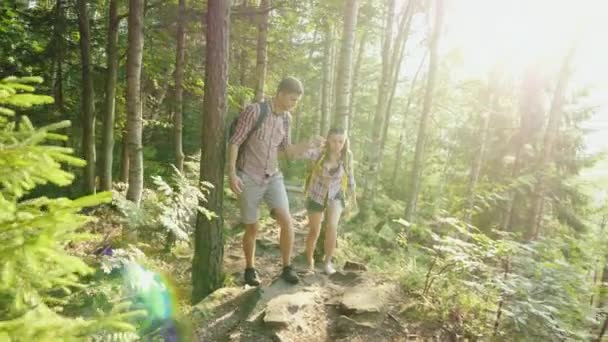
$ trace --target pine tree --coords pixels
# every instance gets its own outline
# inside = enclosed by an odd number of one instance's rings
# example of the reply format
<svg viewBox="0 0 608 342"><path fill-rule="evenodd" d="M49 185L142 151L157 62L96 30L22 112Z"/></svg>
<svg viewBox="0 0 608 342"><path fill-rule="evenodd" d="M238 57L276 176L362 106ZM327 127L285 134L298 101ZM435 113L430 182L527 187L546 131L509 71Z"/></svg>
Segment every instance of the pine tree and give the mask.
<svg viewBox="0 0 608 342"><path fill-rule="evenodd" d="M34 127L26 116L17 117L13 108L26 108L35 105L53 103L53 97L32 94L34 88L29 84L42 82L41 78L33 77L20 78L11 77L0 80L0 261L0 340L41 341L65 341L80 340L98 331L134 331L134 327L122 321L141 313L137 312L118 313L128 305L119 305L112 314L88 319L80 317L68 317L60 313L63 305L62 296L84 286L79 280L81 276L92 272L91 268L81 259L71 255L64 249L68 242L89 239L93 236L77 231L91 218L80 213L83 208L111 201L111 194L107 192L75 199L38 197L31 199L23 198L38 186L51 183L60 186L70 185L75 176L62 169L62 163L77 166L84 166L86 162L73 156L71 148L55 145L51 141L61 141L68 138L53 132L69 126L70 122L65 121L39 128Z"/></svg>

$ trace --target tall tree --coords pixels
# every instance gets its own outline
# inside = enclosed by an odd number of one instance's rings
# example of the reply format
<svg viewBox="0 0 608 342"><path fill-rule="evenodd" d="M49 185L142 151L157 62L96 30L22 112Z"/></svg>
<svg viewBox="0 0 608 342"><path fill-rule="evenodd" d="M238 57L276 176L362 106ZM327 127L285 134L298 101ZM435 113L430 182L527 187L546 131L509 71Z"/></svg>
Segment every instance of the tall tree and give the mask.
<svg viewBox="0 0 608 342"><path fill-rule="evenodd" d="M497 107L498 98L497 87L498 80L497 77L497 70L493 70L490 74L486 91L486 97L484 105L486 109L481 111L481 124L479 128L479 150L474 151L474 157L471 166L467 190L467 198L466 207L464 211L464 221L470 223L471 218L474 206L474 200L479 177L484 160L487 147L487 139L491 120Z"/></svg>
<svg viewBox="0 0 608 342"><path fill-rule="evenodd" d="M438 59L438 46L442 28L443 16L443 0L437 0L435 3L435 26L431 37L429 49L430 56L429 59L429 68L425 94L418 132L414 161L409 179L408 197L407 202L405 216L406 220L412 220L416 209L416 202L418 197L421 173L423 163L424 151L428 125L437 75Z"/></svg>
<svg viewBox="0 0 608 342"><path fill-rule="evenodd" d="M84 170L84 191L88 193L95 193L96 189L95 178L96 157L95 148L95 118L94 93L92 71L92 62L90 32L89 20L86 0L78 0L77 3L79 30L80 36L79 42L81 55L82 75L81 121L82 123L82 146L84 158L87 163Z"/></svg>
<svg viewBox="0 0 608 342"><path fill-rule="evenodd" d="M377 99L374 117L372 124L371 137L372 142L367 157L368 168L365 183L363 184L364 192L360 213L365 220L371 210L373 202L371 195L375 186L375 176L377 172L380 156L380 152L379 148L385 108L387 103L385 99L389 92L390 78L390 69L391 71L390 61L395 11L395 0L387 0L387 15L383 41L382 48L382 71L378 89Z"/></svg>
<svg viewBox="0 0 608 342"><path fill-rule="evenodd" d="M365 48L369 34L365 31L361 36L359 41L359 45L356 59L353 71L352 79L351 88L348 107L348 130L351 131L353 126L354 119L356 111L356 102L359 77L360 72L363 61L364 56Z"/></svg>
<svg viewBox="0 0 608 342"><path fill-rule="evenodd" d="M344 24L342 33L342 37L339 60L337 67L335 105L335 109L333 121L334 126L339 126L344 128L348 127L349 117L349 100L351 96L352 66L352 59L355 41L355 36L359 4L358 0L346 0L344 3Z"/></svg>
<svg viewBox="0 0 608 342"><path fill-rule="evenodd" d="M324 136L328 130L328 122L330 110L331 97L332 71L333 56L332 55L333 47L332 49L333 41L333 31L332 24L329 18L325 18L325 34L324 51L323 74L321 101L321 112L319 126L319 134Z"/></svg>
<svg viewBox="0 0 608 342"><path fill-rule="evenodd" d="M65 39L66 25L64 1L62 0L57 0L55 10L54 28L53 45L55 49L55 60L53 90L53 95L55 107L59 113L65 113L64 101L63 78L63 68L65 49Z"/></svg>
<svg viewBox="0 0 608 342"><path fill-rule="evenodd" d="M543 213L542 212L545 189L546 188L545 173L551 160L555 140L558 133L559 125L561 121L565 97L565 92L568 81L570 69L570 65L574 55L577 41L575 41L569 49L565 57L560 70L556 87L553 97L549 113L549 118L544 137L542 154L540 163L538 173L530 216L530 220L528 234L528 238L534 239L538 237L540 227Z"/></svg>
<svg viewBox="0 0 608 342"><path fill-rule="evenodd" d="M186 34L185 29L186 0L179 0L179 4L176 40L176 63L174 77L175 75L175 97L173 117L174 150L176 166L179 171L183 171L184 157L182 138L183 138L183 81L184 75L185 53Z"/></svg>
<svg viewBox="0 0 608 342"><path fill-rule="evenodd" d="M536 131L540 128L538 122L543 115L542 95L543 91L543 78L540 74L537 60L526 67L522 83L519 108L520 116L520 125L519 130L513 139L514 150L513 155L513 160L510 172L511 179L515 179L520 176L520 172L523 165L522 159L524 147L528 142L533 141ZM502 230L510 232L515 212L514 204L518 202L519 196L518 191L510 191L509 198L503 211L501 225Z"/></svg>
<svg viewBox="0 0 608 342"><path fill-rule="evenodd" d="M416 87L418 83L418 78L425 62L428 54L425 53L419 64L417 69L411 82L406 105L404 108L402 126L400 133L399 141L396 150L395 159L395 163L393 168L391 180L391 184L390 188L396 190L400 188L396 186L398 172L401 163L406 136L407 124L409 120L409 117L411 105L414 98L414 94Z"/></svg>
<svg viewBox="0 0 608 342"><path fill-rule="evenodd" d="M269 11L271 4L271 0L261 0L259 7L261 12L258 15L258 21L257 51L256 74L255 99L256 102L262 101L264 95L265 81L267 69L267 39L268 33Z"/></svg>
<svg viewBox="0 0 608 342"><path fill-rule="evenodd" d="M110 0L109 5L109 17L106 52L107 60L107 66L105 104L103 121L101 162L100 179L100 189L106 191L112 189L112 167L113 163L114 131L115 104L118 64L118 26L119 22L118 15L118 0Z"/></svg>
<svg viewBox="0 0 608 342"><path fill-rule="evenodd" d="M144 38L143 33L144 25L143 21L144 7L144 0L129 0L128 29L127 70L127 136L126 136L128 147L127 151L129 160L129 173L127 199L132 201L139 205L141 199L143 188L143 169L142 124L141 83L141 76Z"/></svg>
<svg viewBox="0 0 608 342"><path fill-rule="evenodd" d="M227 109L228 56L229 42L230 12L229 1L219 0L208 0L207 10L205 86L203 103L201 153L200 180L214 184L214 188L210 191L206 205L212 212L222 213L224 169L225 159L224 121ZM192 302L196 303L222 285L223 240L223 220L222 215L211 219L199 213L195 233L194 252L192 272L193 289Z"/></svg>
<svg viewBox="0 0 608 342"><path fill-rule="evenodd" d="M401 68L405 54L405 48L408 38L414 12L414 7L415 1L413 0L408 2L401 17L400 23L398 27L398 32L395 40L391 58L389 62L391 66L390 75L389 96L385 98L387 103L384 109L384 114L382 134L380 141L380 163L382 160L382 156L387 138L388 134L388 129L390 125L390 120L392 112L392 105Z"/></svg>

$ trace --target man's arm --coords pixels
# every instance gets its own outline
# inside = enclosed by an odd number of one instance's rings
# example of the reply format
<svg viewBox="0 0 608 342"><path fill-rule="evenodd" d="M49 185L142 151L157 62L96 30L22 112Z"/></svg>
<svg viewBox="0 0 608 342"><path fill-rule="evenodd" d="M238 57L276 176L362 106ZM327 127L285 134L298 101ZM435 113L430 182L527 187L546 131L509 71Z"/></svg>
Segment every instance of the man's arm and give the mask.
<svg viewBox="0 0 608 342"><path fill-rule="evenodd" d="M240 115L237 124L235 133L230 139L228 147L228 173L231 190L238 195L242 192L242 183L236 172L236 164L238 156L239 147L245 142L256 121L259 114L257 111L257 106L249 105L245 109Z"/></svg>
<svg viewBox="0 0 608 342"><path fill-rule="evenodd" d="M234 144L230 143L228 149L229 147L228 156L228 175L231 176L236 175L236 163L238 155L239 146Z"/></svg>
<svg viewBox="0 0 608 342"><path fill-rule="evenodd" d="M242 192L242 182L236 173L236 163L238 155L239 146L234 144L230 143L228 149L229 147L228 158L229 158L228 163L228 171L229 181L230 187L233 192L238 195Z"/></svg>

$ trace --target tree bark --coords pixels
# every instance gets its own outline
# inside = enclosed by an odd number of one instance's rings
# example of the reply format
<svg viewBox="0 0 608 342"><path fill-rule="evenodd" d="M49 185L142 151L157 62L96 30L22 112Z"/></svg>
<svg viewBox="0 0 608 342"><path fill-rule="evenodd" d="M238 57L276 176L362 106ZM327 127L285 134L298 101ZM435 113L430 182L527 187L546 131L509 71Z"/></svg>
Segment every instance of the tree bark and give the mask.
<svg viewBox="0 0 608 342"><path fill-rule="evenodd" d="M129 159L127 139L127 134L125 130L122 135L121 152L120 176L120 181L124 183L128 183L129 177Z"/></svg>
<svg viewBox="0 0 608 342"><path fill-rule="evenodd" d="M108 39L106 48L107 60L107 70L105 102L103 122L101 164L100 185L100 189L104 191L112 190L112 168L113 164L114 132L115 104L118 65L118 11L118 4L117 0L110 0L109 7Z"/></svg>
<svg viewBox="0 0 608 342"><path fill-rule="evenodd" d="M383 124L382 134L380 142L380 162L381 164L388 133L388 129L392 112L392 105L401 68L405 52L405 48L408 38L412 20L411 20L414 12L413 1L409 1L401 20L399 27L399 32L395 40L395 45L390 63L391 67L390 77L391 77L389 89L390 90L390 94L387 99L387 104L385 110Z"/></svg>
<svg viewBox="0 0 608 342"><path fill-rule="evenodd" d="M414 93L417 83L418 77L423 66L426 60L427 54L425 53L415 73L411 83L407 101L406 105L404 109L403 118L403 124L401 130L399 141L396 151L394 168L393 169L391 180L391 189L397 190L400 188L396 186L396 182L400 163L405 145L405 140L410 107L413 99L414 99Z"/></svg>
<svg viewBox="0 0 608 342"><path fill-rule="evenodd" d="M363 185L364 190L361 205L360 215L362 219L366 219L369 215L371 211L373 203L372 193L375 186L375 176L377 172L380 158L380 144L384 115L387 103L386 98L389 92L390 78L390 69L391 71L390 61L392 45L392 38L395 7L395 0L387 0L388 2L386 23L382 47L382 70L377 99L374 119L372 123L371 140L371 144L367 158L368 167L366 179Z"/></svg>
<svg viewBox="0 0 608 342"><path fill-rule="evenodd" d="M94 95L91 60L91 50L90 31L86 0L77 0L79 30L80 36L79 42L81 55L82 73L81 117L83 134L82 137L82 145L84 157L87 163L84 169L84 191L87 193L95 193L96 189L95 178L95 166L96 162L95 143L95 118Z"/></svg>
<svg viewBox="0 0 608 342"><path fill-rule="evenodd" d="M498 105L498 95L496 90L497 86L496 72L491 72L488 82L487 92L485 104L487 110L482 110L482 116L481 125L479 129L479 150L474 153L474 158L471 166L468 185L467 188L467 200L463 219L465 223L470 223L474 205L474 199L481 169L484 161L488 135L491 119Z"/></svg>
<svg viewBox="0 0 608 342"><path fill-rule="evenodd" d="M410 177L409 191L405 215L406 220L411 221L415 213L417 200L419 192L420 179L423 166L424 150L428 124L433 98L434 89L437 77L438 57L438 46L440 35L442 29L443 13L443 0L436 0L435 25L431 38L429 50L430 54L428 75L425 95L418 132L415 155Z"/></svg>
<svg viewBox="0 0 608 342"><path fill-rule="evenodd" d="M368 35L366 30L363 34L359 42L359 46L356 60L353 72L351 89L350 94L348 108L348 130L351 131L352 129L356 111L356 95L358 86L359 76L364 55L364 51L367 40Z"/></svg>
<svg viewBox="0 0 608 342"><path fill-rule="evenodd" d="M264 98L265 81L267 70L267 37L268 33L269 11L263 11L259 16L257 43L256 81L255 94L255 101L258 102ZM270 8L271 4L271 0L261 0L260 5L260 9Z"/></svg>
<svg viewBox="0 0 608 342"><path fill-rule="evenodd" d="M182 139L183 135L183 81L184 75L185 53L186 35L184 27L185 23L186 0L179 0L179 4L176 40L176 52L175 81L175 94L173 122L174 149L176 168L183 173L184 156Z"/></svg>
<svg viewBox="0 0 608 342"><path fill-rule="evenodd" d="M222 286L223 236L223 220L222 216L223 186L225 158L224 121L227 109L228 58L229 44L230 10L229 1L217 0L208 0L207 15L205 84L202 122L203 128L201 143L201 155L200 180L209 182L215 186L208 195L207 203L200 203L219 216L210 220L199 212L195 234L192 280L193 286L192 302L196 303L215 290Z"/></svg>
<svg viewBox="0 0 608 342"><path fill-rule="evenodd" d="M55 56L55 61L56 67L54 71L53 93L55 108L60 115L64 114L65 110L64 106L63 87L63 65L65 44L64 39L66 28L64 1L62 0L57 0L56 5L54 36L54 42L56 50Z"/></svg>
<svg viewBox="0 0 608 342"><path fill-rule="evenodd" d="M568 82L570 65L576 49L576 40L569 49L566 55L560 70L556 87L550 109L548 123L545 132L542 155L540 163L530 217L529 229L527 235L527 239L536 239L539 234L542 216L542 210L545 190L545 173L551 161L554 142L558 133L559 125L561 121L565 98L565 90Z"/></svg>
<svg viewBox="0 0 608 342"><path fill-rule="evenodd" d="M127 68L127 140L129 160L129 177L128 184L127 199L132 201L138 205L140 204L143 188L143 176L142 117L141 86L141 77L144 37L143 36L143 18L144 0L129 0L128 33Z"/></svg>
<svg viewBox="0 0 608 342"><path fill-rule="evenodd" d="M321 111L318 134L324 136L326 135L328 128L327 122L329 117L332 76L331 71L332 59L333 32L330 21L326 18L325 27L324 61L323 68L323 79L321 99Z"/></svg>
<svg viewBox="0 0 608 342"><path fill-rule="evenodd" d="M541 100L543 88L543 82L538 72L538 66L534 63L527 66L522 83L522 88L520 104L520 127L518 132L514 139L515 148L513 165L511 169L511 178L515 179L519 176L522 162L522 154L523 148L527 141L531 141L534 137L536 128L534 122L537 120L534 118L542 116L542 105ZM509 195L509 199L503 212L501 227L502 231L511 231L514 214L514 203L518 202L519 197L517 191L510 191Z"/></svg>
<svg viewBox="0 0 608 342"><path fill-rule="evenodd" d="M349 102L351 95L352 69L352 59L355 41L355 35L357 22L357 18L359 6L358 0L346 0L344 3L344 22L339 60L337 67L336 85L335 107L333 125L344 128L348 127L349 117Z"/></svg>

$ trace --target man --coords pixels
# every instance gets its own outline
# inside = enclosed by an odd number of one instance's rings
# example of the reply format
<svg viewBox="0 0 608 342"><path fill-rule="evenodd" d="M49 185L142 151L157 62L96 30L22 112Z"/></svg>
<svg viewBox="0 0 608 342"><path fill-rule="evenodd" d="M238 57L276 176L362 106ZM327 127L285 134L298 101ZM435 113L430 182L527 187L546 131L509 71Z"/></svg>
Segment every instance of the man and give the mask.
<svg viewBox="0 0 608 342"><path fill-rule="evenodd" d="M246 230L243 239L243 246L246 262L246 268L244 273L245 283L255 287L261 283L255 267L255 255L256 237L259 226L258 221L258 208L262 198L267 203L280 227L280 246L283 269L281 275L284 280L295 285L300 279L291 265L291 254L293 246L294 234L287 195L282 175L278 166L278 156L279 150L289 158L301 156L309 149L323 143L323 139L319 137L308 142L292 145L290 136L291 116L290 112L297 104L303 93L303 87L300 81L292 77L287 77L280 82L275 97L264 103L255 103L246 107L239 117L234 134L230 139L229 150L229 178L231 190L238 195L242 222L245 224Z"/></svg>

